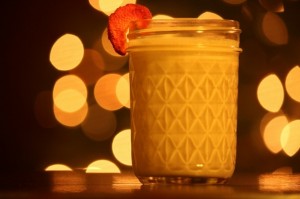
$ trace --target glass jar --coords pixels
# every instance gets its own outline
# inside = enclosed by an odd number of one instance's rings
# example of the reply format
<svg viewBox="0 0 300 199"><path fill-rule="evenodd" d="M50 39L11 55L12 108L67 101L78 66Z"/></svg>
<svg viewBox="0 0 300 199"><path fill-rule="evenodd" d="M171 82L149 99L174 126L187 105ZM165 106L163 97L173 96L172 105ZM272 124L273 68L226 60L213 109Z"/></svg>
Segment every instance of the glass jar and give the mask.
<svg viewBox="0 0 300 199"><path fill-rule="evenodd" d="M131 23L128 35L128 44L131 102L131 120L133 169L135 174L143 184L158 183L191 184L195 183L210 184L223 183L232 176L235 167L236 155L237 98L238 90L238 73L239 41L240 30L238 21L228 20L207 20L183 18L181 19L157 19L136 21Z"/></svg>

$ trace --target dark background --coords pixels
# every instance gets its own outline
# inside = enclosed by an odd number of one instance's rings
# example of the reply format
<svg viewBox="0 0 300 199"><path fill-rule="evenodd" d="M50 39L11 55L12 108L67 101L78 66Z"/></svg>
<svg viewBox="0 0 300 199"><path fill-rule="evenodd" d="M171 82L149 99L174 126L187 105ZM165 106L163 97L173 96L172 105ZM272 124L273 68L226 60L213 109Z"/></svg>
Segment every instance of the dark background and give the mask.
<svg viewBox="0 0 300 199"><path fill-rule="evenodd" d="M91 140L82 133L80 128L67 128L61 125L57 124L50 128L43 128L37 121L34 110L34 104L37 94L45 90L52 90L54 82L63 75L53 67L49 60L49 53L52 45L60 36L66 33L72 33L81 38L86 48L92 48L107 24L107 16L91 7L87 0L36 1L32 0L24 1L1 1L1 35L2 40L1 61L1 88L0 160L0 172L29 171L41 171L47 166L58 162L66 164L73 168L83 168L96 159L105 158L115 161L110 148L111 144L111 139L99 142ZM295 172L300 172L300 152L290 158L282 152L273 154L265 147L259 131L259 123L266 112L259 104L256 97L256 91L259 81L269 73L276 73L282 80L289 70L296 65L300 65L300 2L296 0L283 0L285 12L277 13L284 21L289 32L289 42L285 45L274 45L266 42L260 34L260 17L270 9L263 7L258 0L249 0L240 5L233 5L227 4L220 0L190 0L182 1L166 0L152 1L141 0L137 2L146 5L154 14L166 14L176 17L196 17L204 11L216 12L225 18L238 20L243 31L241 37L241 47L243 51L240 57L240 74L239 99L237 171L269 172L283 166L291 166ZM300 104L286 97L283 107L284 112L292 119L300 119ZM129 110L124 108L115 112L119 126L116 131L129 128ZM129 167L117 165L124 169L128 169ZM250 15L245 12L245 10L250 11Z"/></svg>

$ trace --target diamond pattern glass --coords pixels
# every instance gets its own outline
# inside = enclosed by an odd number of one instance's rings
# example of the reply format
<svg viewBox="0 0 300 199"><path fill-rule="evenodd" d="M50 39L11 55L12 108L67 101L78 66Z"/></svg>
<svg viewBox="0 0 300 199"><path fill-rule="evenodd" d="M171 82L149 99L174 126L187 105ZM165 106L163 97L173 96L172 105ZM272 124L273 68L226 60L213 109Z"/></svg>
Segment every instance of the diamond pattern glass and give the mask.
<svg viewBox="0 0 300 199"><path fill-rule="evenodd" d="M232 175L235 164L237 107L238 59L237 53L232 52L214 53L203 51L180 52L176 51L148 51L146 52L131 52L130 57L131 97L131 117L132 133L133 166L137 176L159 176L213 177L228 178Z"/></svg>

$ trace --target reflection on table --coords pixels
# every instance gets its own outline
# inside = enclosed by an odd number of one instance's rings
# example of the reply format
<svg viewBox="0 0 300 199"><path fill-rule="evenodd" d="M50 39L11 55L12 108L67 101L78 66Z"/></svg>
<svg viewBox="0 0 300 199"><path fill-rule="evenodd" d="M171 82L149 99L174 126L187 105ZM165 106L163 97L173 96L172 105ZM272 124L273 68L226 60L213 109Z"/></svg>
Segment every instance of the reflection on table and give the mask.
<svg viewBox="0 0 300 199"><path fill-rule="evenodd" d="M287 170L282 170L271 173L262 174L248 173L236 173L230 181L224 185L142 185L132 172L114 174L86 173L80 170L78 171L59 171L25 174L2 174L0 185L0 198L36 198L41 196L51 198L69 197L80 198L137 198L192 198L260 198L264 197L271 198L296 198L300 196L300 174L291 173Z"/></svg>

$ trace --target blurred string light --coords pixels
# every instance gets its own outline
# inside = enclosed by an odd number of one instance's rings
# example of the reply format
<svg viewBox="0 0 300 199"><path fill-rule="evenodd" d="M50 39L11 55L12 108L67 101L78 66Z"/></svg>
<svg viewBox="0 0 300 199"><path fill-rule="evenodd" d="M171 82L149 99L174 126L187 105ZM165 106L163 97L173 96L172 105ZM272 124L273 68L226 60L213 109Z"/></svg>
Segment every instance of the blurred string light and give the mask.
<svg viewBox="0 0 300 199"><path fill-rule="evenodd" d="M118 7L125 5L129 3L136 3L136 0L113 0L115 1L109 0L89 0L90 5L95 9L99 11L104 13L105 15L109 15L115 11Z"/></svg>
<svg viewBox="0 0 300 199"><path fill-rule="evenodd" d="M50 61L55 68L59 70L64 71L70 70L76 67L81 61L83 57L84 53L84 47L80 39L75 35L70 34L66 34L62 36L54 43L50 52Z"/></svg>
<svg viewBox="0 0 300 199"><path fill-rule="evenodd" d="M101 39L104 50L109 54L113 56L119 57L122 55L119 55L119 54L114 51L116 50L114 50L112 45L108 38L108 35L107 28L105 28L102 34L102 35Z"/></svg>
<svg viewBox="0 0 300 199"><path fill-rule="evenodd" d="M287 30L285 22L276 14L272 12L266 12L261 19L260 25L261 25L260 29L258 29L262 32L259 32L262 39L267 43L271 45L283 45L288 43L288 30Z"/></svg>
<svg viewBox="0 0 300 199"><path fill-rule="evenodd" d="M117 160L121 163L125 165L130 166L132 165L131 156L131 131L129 128L118 133L114 138L112 144L112 148L113 154Z"/></svg>
<svg viewBox="0 0 300 199"><path fill-rule="evenodd" d="M97 160L89 164L87 168L86 169L86 173L121 173L121 172L117 165L115 164L111 161L102 159L103 160Z"/></svg>
<svg viewBox="0 0 300 199"><path fill-rule="evenodd" d="M300 119L298 120L291 121L288 125L287 124L284 128L281 135L281 144L283 148L283 150L287 155L291 157L292 156L298 152L300 148Z"/></svg>
<svg viewBox="0 0 300 199"><path fill-rule="evenodd" d="M127 74L122 75L119 79L116 86L116 94L117 98L121 104L125 107L130 108L130 92L129 73L125 73Z"/></svg>
<svg viewBox="0 0 300 199"><path fill-rule="evenodd" d="M88 111L88 106L86 102L81 108L76 111L72 112L67 112L63 111L55 106L53 108L54 113L56 120L60 123L65 126L72 127L78 126L79 125L83 122L87 115Z"/></svg>
<svg viewBox="0 0 300 199"><path fill-rule="evenodd" d="M89 0L89 2L90 6L97 10L97 11L101 11L101 10L99 6L99 0Z"/></svg>
<svg viewBox="0 0 300 199"><path fill-rule="evenodd" d="M211 12L206 11L208 12L205 12L199 15L198 18L201 19L224 19L219 15L215 13Z"/></svg>
<svg viewBox="0 0 300 199"><path fill-rule="evenodd" d="M113 12L120 6L122 5L123 0L113 0L115 1L107 0L99 0L99 5L100 11L104 12L106 15L110 15Z"/></svg>
<svg viewBox="0 0 300 199"><path fill-rule="evenodd" d="M117 124L116 118L114 113L110 111L105 110L97 105L98 104L94 104L89 107L89 111L85 120L82 122L81 127L85 135L89 138L96 141L102 141L107 139L111 137L115 132Z"/></svg>
<svg viewBox="0 0 300 199"><path fill-rule="evenodd" d="M95 48L99 50L104 63L104 71L111 72L119 70L127 63L128 57L129 56L122 56L116 53L112 46L112 45L108 38L107 28L105 28L102 33L100 37L96 43L95 41Z"/></svg>
<svg viewBox="0 0 300 199"><path fill-rule="evenodd" d="M273 153L277 153L282 150L290 157L294 156L300 149L300 120L289 121L286 115L281 111L279 111L282 105L284 96L284 91L281 82L278 77L274 74L270 74L263 79L260 83L257 90L257 96L260 103L265 109L272 113L267 113L264 117L261 122L260 130L265 144L269 150ZM288 73L286 77L285 86L288 95L293 99L298 102L298 98L300 94L299 83L300 85L300 70L299 66L294 66Z"/></svg>
<svg viewBox="0 0 300 199"><path fill-rule="evenodd" d="M94 48L99 50L100 53L104 62L104 71L108 72L112 72L120 70L126 64L128 60L128 56L121 56L116 53L113 48L111 43L108 39L107 33L107 29L104 29L98 40L94 43Z"/></svg>
<svg viewBox="0 0 300 199"><path fill-rule="evenodd" d="M263 140L267 148L273 153L279 153L282 149L281 140L282 132L285 127L288 123L288 119L284 113L280 111L281 112L275 113L268 113L262 118L260 126L260 130L262 134Z"/></svg>
<svg viewBox="0 0 300 199"><path fill-rule="evenodd" d="M300 68L297 64L297 66L293 67L288 73L285 80L285 87L288 94L292 99L298 102L300 102Z"/></svg>
<svg viewBox="0 0 300 199"><path fill-rule="evenodd" d="M117 110L123 107L123 106L118 99L116 94L116 90L117 84L119 80L121 77L121 75L112 73L102 76L96 83L94 89L94 95L97 102L102 108L112 111Z"/></svg>
<svg viewBox="0 0 300 199"><path fill-rule="evenodd" d="M273 12L284 12L284 7L283 0L259 0L259 2L263 8L264 7L267 10Z"/></svg>
<svg viewBox="0 0 300 199"><path fill-rule="evenodd" d="M87 97L87 89L85 84L78 76L74 75L65 75L56 81L53 90L53 98L54 104L55 106L63 111L68 112L73 112L77 111L82 108L82 106L86 103Z"/></svg>
<svg viewBox="0 0 300 199"><path fill-rule="evenodd" d="M62 164L52 164L54 165L50 165L44 169L46 170L44 171L72 171L72 169L66 165Z"/></svg>
<svg viewBox="0 0 300 199"><path fill-rule="evenodd" d="M113 0L115 1L107 0L89 0L90 5L95 9L99 11L105 13L103 14L109 15L122 4L122 0Z"/></svg>
<svg viewBox="0 0 300 199"><path fill-rule="evenodd" d="M105 71L114 70L118 70L128 60L123 57L121 62L116 55L117 62L110 62L104 59L108 57L103 58L102 53L93 49L84 49L82 58L73 63L72 67L63 67L63 63L70 63L70 60L74 60L78 55L78 45L73 44L80 43L80 39L74 35L66 34L55 42L50 53L50 57L54 60L61 60L57 65L55 61L51 62L55 68L65 71L69 71L69 75L64 75L55 82L52 93L53 104L49 103L54 114L56 120L63 125L69 127L74 127L80 125L85 135L89 138L96 141L101 141L109 138L114 134L116 127L116 117L112 111L117 110L125 106L129 106L129 90L128 75L122 76L118 74L109 74L104 75ZM86 86L95 85L94 96L98 104L89 105L87 102L88 91ZM61 56L58 52L64 53L66 50L69 56ZM115 66L109 67L105 67L108 62ZM106 43L111 45L108 39ZM107 38L107 31L105 36ZM43 102L39 102L41 105ZM36 114L40 114L38 111Z"/></svg>
<svg viewBox="0 0 300 199"><path fill-rule="evenodd" d="M268 111L272 112L276 112L279 111L283 103L284 97L284 93L283 86L280 80L277 75L273 74L271 74L262 79L258 86L257 90L257 94L258 102L259 100L261 106Z"/></svg>
<svg viewBox="0 0 300 199"><path fill-rule="evenodd" d="M97 51L93 49L85 49L83 58L79 65L75 68L69 71L70 74L72 74L76 75L82 79L85 83L87 85L93 85L104 73L105 64L102 55Z"/></svg>

